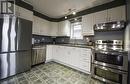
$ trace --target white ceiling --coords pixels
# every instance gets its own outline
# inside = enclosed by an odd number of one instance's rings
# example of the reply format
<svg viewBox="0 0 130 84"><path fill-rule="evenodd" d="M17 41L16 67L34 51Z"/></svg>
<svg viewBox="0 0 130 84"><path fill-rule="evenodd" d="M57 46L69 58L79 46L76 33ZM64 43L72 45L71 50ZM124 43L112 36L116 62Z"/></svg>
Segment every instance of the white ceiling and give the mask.
<svg viewBox="0 0 130 84"><path fill-rule="evenodd" d="M53 18L58 18L63 17L66 13L67 15L68 9L76 9L77 12L81 11L85 9L99 5L110 2L110 1L114 1L112 0L23 0L26 1L32 4L34 8L34 10L35 10L43 14Z"/></svg>

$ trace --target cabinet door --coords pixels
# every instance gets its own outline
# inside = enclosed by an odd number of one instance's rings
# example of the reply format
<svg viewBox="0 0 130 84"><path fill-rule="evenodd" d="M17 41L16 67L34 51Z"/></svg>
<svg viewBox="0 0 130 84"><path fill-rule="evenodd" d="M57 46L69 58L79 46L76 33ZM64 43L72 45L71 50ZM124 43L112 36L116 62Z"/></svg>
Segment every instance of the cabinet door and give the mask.
<svg viewBox="0 0 130 84"><path fill-rule="evenodd" d="M50 61L52 59L52 55L53 51L52 50L52 46L51 45L47 45L46 56L46 61Z"/></svg>
<svg viewBox="0 0 130 84"><path fill-rule="evenodd" d="M81 48L80 52L81 52L79 60L79 66L78 64L79 68L82 68L80 69L84 70L88 72L90 72L91 64L91 56L92 54L91 49L83 48Z"/></svg>
<svg viewBox="0 0 130 84"><path fill-rule="evenodd" d="M58 46L58 51L59 61L64 63L65 59L63 58L65 58L64 51L63 53L64 49L63 46Z"/></svg>
<svg viewBox="0 0 130 84"><path fill-rule="evenodd" d="M89 35L87 36L91 35L94 35L93 24L94 26L93 18L93 14L89 14L82 17L82 34L85 35Z"/></svg>
<svg viewBox="0 0 130 84"><path fill-rule="evenodd" d="M50 27L50 22L41 18L40 18L36 16L34 16L33 29L33 34L44 35L50 35L50 32L49 34L50 31L49 32Z"/></svg>
<svg viewBox="0 0 130 84"><path fill-rule="evenodd" d="M24 8L20 7L19 8L19 13L20 15L18 16L27 20L33 21L33 12Z"/></svg>
<svg viewBox="0 0 130 84"><path fill-rule="evenodd" d="M50 35L53 36L57 36L58 34L58 23L56 22L50 22Z"/></svg>
<svg viewBox="0 0 130 84"><path fill-rule="evenodd" d="M52 52L53 50L52 56L54 60L59 60L59 55L58 46L54 45L53 46Z"/></svg>
<svg viewBox="0 0 130 84"><path fill-rule="evenodd" d="M94 13L94 24L97 24L107 22L107 10L103 10L105 11L102 11Z"/></svg>
<svg viewBox="0 0 130 84"><path fill-rule="evenodd" d="M66 21L62 21L58 23L58 35L61 36L70 36L70 23L67 19Z"/></svg>
<svg viewBox="0 0 130 84"><path fill-rule="evenodd" d="M125 6L118 6L120 7L111 8L113 9L108 9L108 18L109 22L115 21L126 20L126 16L125 12L126 14L125 10Z"/></svg>
<svg viewBox="0 0 130 84"><path fill-rule="evenodd" d="M63 46L59 46L53 45L53 59L57 61L63 62L64 54L62 53L63 51L62 50L64 49L60 48Z"/></svg>
<svg viewBox="0 0 130 84"><path fill-rule="evenodd" d="M66 47L66 64L71 64L72 62L72 56L71 58L72 54L72 50L71 52L72 48L70 47Z"/></svg>
<svg viewBox="0 0 130 84"><path fill-rule="evenodd" d="M39 23L40 35L50 35L50 30L49 32L50 26L50 22L46 20L39 18Z"/></svg>
<svg viewBox="0 0 130 84"><path fill-rule="evenodd" d="M79 60L81 56L81 52L80 52L82 48L76 48L72 50L74 50L73 54L74 52L73 58L75 58L74 63L75 67L77 67L78 69L80 62L80 60ZM74 55L75 55L75 56L74 57Z"/></svg>
<svg viewBox="0 0 130 84"><path fill-rule="evenodd" d="M70 61L71 59L70 65L75 66L73 67L77 67L78 60L77 62L78 56L78 49L76 47L72 47L70 48L71 54Z"/></svg>
<svg viewBox="0 0 130 84"><path fill-rule="evenodd" d="M34 16L33 19L33 26L32 33L34 34L38 34L39 36L40 32L39 34L40 29L39 26L39 22L37 18L37 17Z"/></svg>

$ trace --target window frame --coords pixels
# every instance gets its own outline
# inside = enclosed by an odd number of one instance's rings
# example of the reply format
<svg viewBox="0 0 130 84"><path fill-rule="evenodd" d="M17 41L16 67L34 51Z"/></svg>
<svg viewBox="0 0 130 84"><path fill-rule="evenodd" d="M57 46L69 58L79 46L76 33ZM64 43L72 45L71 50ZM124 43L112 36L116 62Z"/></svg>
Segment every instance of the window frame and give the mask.
<svg viewBox="0 0 130 84"><path fill-rule="evenodd" d="M73 22L72 24L71 22L70 34L70 39L71 39L74 40L72 39L82 40L83 39L82 30L82 22ZM81 26L81 37L74 37L74 26L76 26L79 25ZM73 28L72 29L72 27L73 27Z"/></svg>

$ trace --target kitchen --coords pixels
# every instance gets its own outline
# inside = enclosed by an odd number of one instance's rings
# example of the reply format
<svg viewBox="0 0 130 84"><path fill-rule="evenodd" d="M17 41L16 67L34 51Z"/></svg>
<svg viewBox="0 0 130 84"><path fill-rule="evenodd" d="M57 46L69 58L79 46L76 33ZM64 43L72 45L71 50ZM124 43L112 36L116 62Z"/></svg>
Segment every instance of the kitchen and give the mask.
<svg viewBox="0 0 130 84"><path fill-rule="evenodd" d="M129 6L130 2L123 0L74 0L53 0L55 1L47 0L38 0L40 1L32 0L2 0L0 3L1 4L0 9L0 56L0 84L129 84L129 57L130 42L129 13ZM5 4L11 6L12 13L9 11L5 11L4 8Z"/></svg>

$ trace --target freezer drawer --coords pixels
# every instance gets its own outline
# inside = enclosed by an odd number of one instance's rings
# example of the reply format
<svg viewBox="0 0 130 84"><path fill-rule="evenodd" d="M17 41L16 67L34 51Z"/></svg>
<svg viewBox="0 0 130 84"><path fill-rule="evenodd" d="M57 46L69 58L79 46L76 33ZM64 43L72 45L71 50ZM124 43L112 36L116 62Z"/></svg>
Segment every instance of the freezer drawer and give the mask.
<svg viewBox="0 0 130 84"><path fill-rule="evenodd" d="M6 53L0 54L0 79L2 79L16 74L22 72L29 70L31 67L31 51L26 51L22 52L18 52L10 53Z"/></svg>

